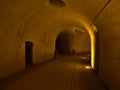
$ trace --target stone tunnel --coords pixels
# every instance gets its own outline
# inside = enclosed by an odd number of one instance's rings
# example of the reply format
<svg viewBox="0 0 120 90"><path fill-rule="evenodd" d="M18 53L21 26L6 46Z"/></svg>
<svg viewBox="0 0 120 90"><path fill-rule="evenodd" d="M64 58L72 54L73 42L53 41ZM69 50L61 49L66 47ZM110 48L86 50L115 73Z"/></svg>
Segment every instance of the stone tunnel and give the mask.
<svg viewBox="0 0 120 90"><path fill-rule="evenodd" d="M22 0L24 1L18 0L1 0L0 3L0 62L0 87L6 86L5 82L9 82L9 78L27 70L29 68L38 66L42 66L49 62L57 62L61 63L60 60L64 62L64 64L59 64L58 66L59 68L68 67L63 65L66 63L74 63L72 57L77 57L81 59L76 62L79 67L79 61L84 60L90 59L89 64L91 68L91 72L95 73L95 75L106 89L107 90L119 90L120 88L119 83L120 85L120 69L119 71L120 65L120 35L120 9L119 0ZM40 88L43 90L57 90L52 88ZM68 57L71 58L67 58L67 62L60 59ZM79 88L78 90L81 90L79 85L75 84L75 86ZM80 77L80 75L75 75L76 79ZM4 90L15 90L10 88ZM63 71L67 73L67 68ZM69 89L61 89L59 90L71 90ZM57 55L58 62L56 59L55 55ZM56 64L51 64L52 66L56 65L56 69L57 68ZM89 89L92 90L99 90L97 89ZM42 79L42 74L41 77L37 77ZM81 89L84 90L90 90L88 89ZM41 69L37 71L43 71ZM35 79L35 76L31 77ZM50 71L48 69L44 69L49 71L46 72ZM35 90L34 88L30 90ZM71 73L68 69L69 73ZM46 76L47 77L50 75ZM52 75L51 76L53 79ZM88 77L91 78L93 77Z"/></svg>

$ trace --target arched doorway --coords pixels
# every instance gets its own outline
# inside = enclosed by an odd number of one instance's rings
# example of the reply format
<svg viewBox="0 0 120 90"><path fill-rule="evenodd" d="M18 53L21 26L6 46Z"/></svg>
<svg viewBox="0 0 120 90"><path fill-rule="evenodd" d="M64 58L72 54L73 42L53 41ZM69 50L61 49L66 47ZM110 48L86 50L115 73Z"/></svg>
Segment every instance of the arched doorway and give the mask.
<svg viewBox="0 0 120 90"><path fill-rule="evenodd" d="M56 52L58 56L62 54L63 55L73 55L77 56L75 55L79 56L80 57L78 58L83 60L83 58L85 62L90 65L91 63L91 42L89 34L87 33L88 32L82 29L81 31L81 28L78 28L74 27L76 28L71 27L73 28L68 28L67 30L60 32L56 38L55 47L55 52L54 54L56 58Z"/></svg>
<svg viewBox="0 0 120 90"><path fill-rule="evenodd" d="M55 46L55 52L56 50L58 54L70 54L71 52L71 42L70 35L71 37L70 33L66 32L62 32L57 36Z"/></svg>
<svg viewBox="0 0 120 90"><path fill-rule="evenodd" d="M98 74L99 72L100 56L99 55L99 42L100 44L99 40L100 42L99 38L100 40L99 33L99 32L96 26L95 25L91 28L88 28L90 27L86 28L90 36L91 42L91 66L96 73ZM87 26L86 25L86 27L87 27Z"/></svg>

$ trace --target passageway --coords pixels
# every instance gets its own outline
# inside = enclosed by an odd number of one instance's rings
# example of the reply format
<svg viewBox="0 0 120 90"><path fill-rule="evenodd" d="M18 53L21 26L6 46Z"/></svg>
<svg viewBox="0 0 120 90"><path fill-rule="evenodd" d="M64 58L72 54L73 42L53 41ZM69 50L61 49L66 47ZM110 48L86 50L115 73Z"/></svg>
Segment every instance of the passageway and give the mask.
<svg viewBox="0 0 120 90"><path fill-rule="evenodd" d="M56 43L55 47L57 52L60 54L66 54L70 53L70 50L71 46L70 48L71 42L70 41L70 37L69 33L60 33L56 39Z"/></svg>
<svg viewBox="0 0 120 90"><path fill-rule="evenodd" d="M29 70L25 70L27 71L20 73L22 74L17 75L14 77L9 78L3 82L0 83L1 86L0 86L2 90L105 90L104 88L97 77L96 76L91 67L86 64L85 65L84 59L79 59L82 57L80 56L65 56L67 57L62 57L49 62L44 63L40 65L33 67L32 66Z"/></svg>
<svg viewBox="0 0 120 90"><path fill-rule="evenodd" d="M0 0L0 90L30 90L28 89L37 90L60 90L78 90L103 90L101 85L97 78L98 77L102 82L107 89L105 90L120 90L120 4L120 0ZM85 63L91 65L92 69L85 69ZM88 63L84 62L79 62L84 59L88 59ZM82 54L84 57L76 56ZM69 57L64 55L73 55ZM58 58L54 61L53 58ZM22 71L25 72L18 73ZM76 57L73 57L74 54Z"/></svg>

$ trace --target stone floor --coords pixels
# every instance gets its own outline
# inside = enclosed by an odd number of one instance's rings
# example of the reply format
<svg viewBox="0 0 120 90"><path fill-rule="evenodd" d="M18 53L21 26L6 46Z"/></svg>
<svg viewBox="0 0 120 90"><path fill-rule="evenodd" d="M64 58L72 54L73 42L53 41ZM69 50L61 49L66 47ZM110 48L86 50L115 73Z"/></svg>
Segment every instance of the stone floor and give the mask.
<svg viewBox="0 0 120 90"><path fill-rule="evenodd" d="M12 77L2 81L0 84L0 90L105 90L104 88L97 77L96 76L91 67L84 63L82 59L81 60L79 56L67 56L69 57L65 57L54 60L50 62L45 63L32 67L25 71L20 73L20 74L12 76Z"/></svg>

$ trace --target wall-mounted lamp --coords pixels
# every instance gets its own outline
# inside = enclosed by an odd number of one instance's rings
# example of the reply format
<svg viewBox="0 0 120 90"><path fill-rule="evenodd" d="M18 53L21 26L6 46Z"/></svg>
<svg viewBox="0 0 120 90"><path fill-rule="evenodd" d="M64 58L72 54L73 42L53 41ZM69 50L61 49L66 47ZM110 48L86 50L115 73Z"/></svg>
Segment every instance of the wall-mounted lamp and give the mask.
<svg viewBox="0 0 120 90"><path fill-rule="evenodd" d="M65 2L62 0L49 0L49 3L54 6L59 7L64 7L65 6Z"/></svg>

